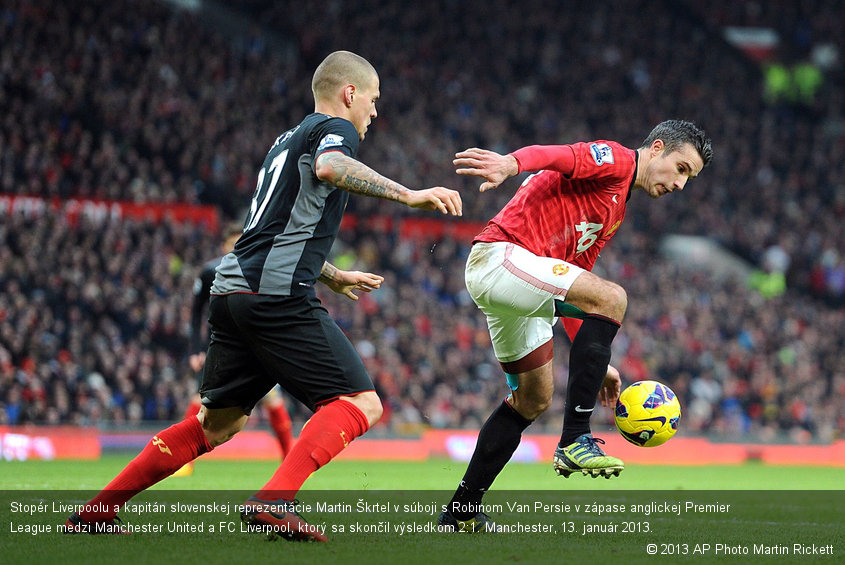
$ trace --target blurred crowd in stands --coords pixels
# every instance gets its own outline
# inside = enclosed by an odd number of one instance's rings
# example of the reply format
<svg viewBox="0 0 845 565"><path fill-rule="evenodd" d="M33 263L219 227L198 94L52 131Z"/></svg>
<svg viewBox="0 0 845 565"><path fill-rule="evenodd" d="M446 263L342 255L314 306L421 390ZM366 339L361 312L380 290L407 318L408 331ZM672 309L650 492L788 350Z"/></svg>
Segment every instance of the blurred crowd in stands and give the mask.
<svg viewBox="0 0 845 565"><path fill-rule="evenodd" d="M485 222L514 194L518 180L480 195L475 184L453 174L454 152L473 145L506 152L524 145L606 138L637 147L654 124L666 118L688 118L704 127L714 142L715 161L681 193L656 201L635 193L622 228L599 260L596 271L627 288L631 306L612 353L625 381L655 378L671 385L683 400L685 432L764 440L827 441L842 436L845 423L845 138L842 7L835 0L785 3L632 1L601 10L594 3L491 0L481 16L472 4L443 0L433 3L244 1L226 26L156 1L90 0L74 3L0 0L0 195L215 204L226 218L239 218L250 199L258 166L275 137L311 111L310 76L317 63L332 49L351 49L369 58L380 72L382 99L359 157L379 171L414 188L442 185L463 190L464 221ZM108 219L71 221L59 211L7 214L0 216L0 424L133 425L179 417L197 382L186 363L191 285L202 263L216 256L219 236L197 225ZM470 238L411 238L362 220L342 231L334 251L337 265L384 274L384 286L355 303L321 290L324 302L359 349L386 403L386 418L373 433L413 433L426 426L475 428L508 391L491 350L484 320L463 288L463 266ZM776 56L809 57L824 45L823 79L810 102L764 97L764 68L722 39L721 25L770 26L783 40ZM750 285L746 278L684 268L659 254L660 237L670 233L708 237L745 260L755 272L783 283ZM558 332L555 404L534 427L559 431L567 371L567 338ZM362 197L350 199L349 214L358 218L421 214ZM292 416L303 422L307 411L291 401ZM597 429L611 425L611 412L602 411Z"/></svg>

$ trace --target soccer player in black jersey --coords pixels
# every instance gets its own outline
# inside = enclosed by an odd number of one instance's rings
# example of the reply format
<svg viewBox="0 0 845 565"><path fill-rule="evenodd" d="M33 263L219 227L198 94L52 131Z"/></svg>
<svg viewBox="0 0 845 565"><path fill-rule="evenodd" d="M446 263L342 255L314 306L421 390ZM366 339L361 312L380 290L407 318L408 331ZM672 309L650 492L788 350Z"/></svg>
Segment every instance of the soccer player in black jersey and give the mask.
<svg viewBox="0 0 845 565"><path fill-rule="evenodd" d="M189 366L201 376L205 361L208 342L204 329L207 325L207 309L210 298L210 291L216 275L216 269L222 259L218 257L204 264L194 282L191 312ZM290 451L293 441L290 417L278 387L274 387L262 400L261 404L273 432L279 444L282 458ZM232 222L224 227L221 248L223 256L231 252L242 233L243 227L242 222ZM202 404L199 392L192 395L184 414L184 418L196 417L201 408ZM190 476L193 472L193 460L175 472L173 476Z"/></svg>
<svg viewBox="0 0 845 565"><path fill-rule="evenodd" d="M357 301L356 291L378 289L384 278L370 273L341 270L325 261L336 238L349 193L394 200L411 207L461 216L461 200L458 192L442 187L412 190L377 173L356 159L359 145L376 113L380 79L370 62L353 53L342 51L331 53L317 68L311 81L316 111L275 140L258 174L257 187L241 238L217 268L210 305L211 338L200 391L203 404L199 414L158 433L137 457L90 502L90 508L113 508L179 469L184 464L230 439L243 427L255 403L277 383L315 412L269 483L247 502L242 519L251 524L277 528L288 539L327 541L324 534L307 525L289 503L309 476L339 453L350 441L366 432L382 416L382 404L357 352L315 296L314 285L319 280L335 291ZM102 527L114 524L114 513L74 513L66 522L66 531L122 530Z"/></svg>

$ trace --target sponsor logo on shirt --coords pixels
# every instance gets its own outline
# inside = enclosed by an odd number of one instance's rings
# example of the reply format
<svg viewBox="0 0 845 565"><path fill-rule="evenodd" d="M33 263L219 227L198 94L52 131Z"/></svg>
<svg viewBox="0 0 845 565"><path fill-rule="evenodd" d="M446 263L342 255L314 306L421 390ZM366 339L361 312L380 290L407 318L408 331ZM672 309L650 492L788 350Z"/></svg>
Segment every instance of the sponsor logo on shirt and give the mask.
<svg viewBox="0 0 845 565"><path fill-rule="evenodd" d="M334 134L327 134L320 142L317 150L320 151L325 149L329 147L339 146L343 144L344 139L342 136Z"/></svg>
<svg viewBox="0 0 845 565"><path fill-rule="evenodd" d="M601 166L606 163L613 164L614 160L612 149L610 146L604 143L592 143L590 146L592 156L597 165Z"/></svg>
<svg viewBox="0 0 845 565"><path fill-rule="evenodd" d="M569 266L564 264L557 264L552 267L553 274L560 276L564 275L569 272Z"/></svg>

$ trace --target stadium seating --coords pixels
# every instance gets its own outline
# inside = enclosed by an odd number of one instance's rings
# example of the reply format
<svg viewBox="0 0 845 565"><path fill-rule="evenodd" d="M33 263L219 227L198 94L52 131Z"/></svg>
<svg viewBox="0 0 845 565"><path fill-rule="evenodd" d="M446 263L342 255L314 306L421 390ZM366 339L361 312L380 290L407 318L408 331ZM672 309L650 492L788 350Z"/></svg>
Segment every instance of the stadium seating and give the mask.
<svg viewBox="0 0 845 565"><path fill-rule="evenodd" d="M240 216L253 191L255 171L272 139L311 110L309 73L328 51L349 47L368 57L380 71L382 100L360 157L383 173L413 187L441 185L462 189L465 221L484 222L512 195L517 181L481 196L473 183L453 175L452 153L473 145L505 152L527 144L610 138L636 147L654 123L669 117L692 119L714 138L715 161L681 194L654 202L638 194L631 198L626 223L599 259L598 271L628 289L630 310L614 347L614 362L628 379L655 378L670 383L682 400L686 430L734 438L829 441L845 430L845 251L845 131L842 65L827 70L813 107L764 100L761 67L722 39L721 25L765 25L780 29L787 57L804 56L816 45L844 45L838 2L821 0L785 19L777 3L762 5L760 14L728 0L710 2L704 14L695 2L628 2L606 11L586 2L560 7L540 0L493 0L481 19L469 3L439 1L438 8L379 0L332 4L252 1L238 4L255 25L246 37L211 25L198 13L176 12L163 2L88 0L71 5L11 0L0 11L0 197L85 198L151 203L213 204L226 219ZM199 267L217 253L216 236L197 224L126 219L73 222L51 208L34 216L4 208L0 223L0 423L119 425L177 418L195 383L185 359L191 283ZM355 303L320 293L363 356L388 407L380 433L401 433L427 427L476 427L506 392L481 316L462 287L469 237L411 237L389 222L361 222L342 231L333 260L386 275L385 287ZM766 297L741 279L718 280L706 272L688 272L658 256L659 236L666 233L708 236L767 274L780 272L786 292ZM420 216L378 200L352 197L348 212L355 218ZM557 337L557 391L565 390L568 344ZM563 397L560 393L538 428L558 430ZM304 419L305 409L294 407L294 419Z"/></svg>

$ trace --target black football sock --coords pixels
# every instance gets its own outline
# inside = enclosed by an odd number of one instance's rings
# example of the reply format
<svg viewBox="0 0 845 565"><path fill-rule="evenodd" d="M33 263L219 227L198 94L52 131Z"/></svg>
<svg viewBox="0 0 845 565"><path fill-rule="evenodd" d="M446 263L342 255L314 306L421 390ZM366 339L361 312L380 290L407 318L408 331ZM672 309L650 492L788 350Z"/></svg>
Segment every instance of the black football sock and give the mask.
<svg viewBox="0 0 845 565"><path fill-rule="evenodd" d="M611 344L620 326L615 320L595 314L588 314L573 341L570 352L570 366L566 400L565 404L563 429L559 446L564 447L569 445L582 434L590 433L590 421L611 357Z"/></svg>
<svg viewBox="0 0 845 565"><path fill-rule="evenodd" d="M492 414L480 430L475 450L460 485L453 496L448 508L457 520L466 520L472 518L479 512L479 507L484 494L513 455L520 442L522 433L532 422L521 415L505 401Z"/></svg>

